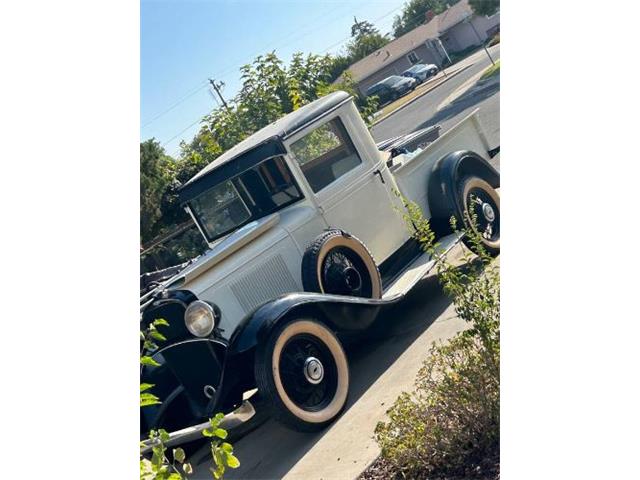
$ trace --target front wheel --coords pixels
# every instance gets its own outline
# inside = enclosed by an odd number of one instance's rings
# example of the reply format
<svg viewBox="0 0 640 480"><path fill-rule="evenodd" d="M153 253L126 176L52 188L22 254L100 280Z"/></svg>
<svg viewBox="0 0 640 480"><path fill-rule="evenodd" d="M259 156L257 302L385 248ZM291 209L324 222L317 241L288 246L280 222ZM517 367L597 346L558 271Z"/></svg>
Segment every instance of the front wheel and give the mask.
<svg viewBox="0 0 640 480"><path fill-rule="evenodd" d="M261 345L256 353L255 375L258 388L272 408L276 419L295 430L310 431L319 430L333 421L345 407L349 388L349 369L347 359L341 344L334 334L321 322L311 319L299 319L286 324L273 332L267 341Z"/></svg>
<svg viewBox="0 0 640 480"><path fill-rule="evenodd" d="M460 181L459 193L464 212L466 226L471 228L476 234L485 250L492 256L498 255L500 251L500 197L494 188L483 179L469 175ZM477 246L466 234L463 240L467 246L473 250L477 250Z"/></svg>

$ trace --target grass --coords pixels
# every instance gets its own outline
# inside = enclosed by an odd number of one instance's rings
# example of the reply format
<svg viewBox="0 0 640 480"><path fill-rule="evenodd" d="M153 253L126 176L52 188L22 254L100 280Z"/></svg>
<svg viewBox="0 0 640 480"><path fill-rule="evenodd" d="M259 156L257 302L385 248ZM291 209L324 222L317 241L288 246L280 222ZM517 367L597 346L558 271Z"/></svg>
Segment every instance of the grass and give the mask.
<svg viewBox="0 0 640 480"><path fill-rule="evenodd" d="M498 59L495 63L495 65L493 65L485 70L485 71L479 80L483 80L495 75L498 75L500 72L500 59Z"/></svg>

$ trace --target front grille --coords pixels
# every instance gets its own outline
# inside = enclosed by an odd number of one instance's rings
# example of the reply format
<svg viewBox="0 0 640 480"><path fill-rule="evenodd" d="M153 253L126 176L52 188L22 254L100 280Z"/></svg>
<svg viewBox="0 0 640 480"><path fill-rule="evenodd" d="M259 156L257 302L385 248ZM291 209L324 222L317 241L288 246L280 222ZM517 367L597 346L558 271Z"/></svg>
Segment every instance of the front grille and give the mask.
<svg viewBox="0 0 640 480"><path fill-rule="evenodd" d="M265 302L283 294L296 291L298 288L281 255L277 255L257 265L244 274L240 279L231 284L231 289L245 311L248 312Z"/></svg>

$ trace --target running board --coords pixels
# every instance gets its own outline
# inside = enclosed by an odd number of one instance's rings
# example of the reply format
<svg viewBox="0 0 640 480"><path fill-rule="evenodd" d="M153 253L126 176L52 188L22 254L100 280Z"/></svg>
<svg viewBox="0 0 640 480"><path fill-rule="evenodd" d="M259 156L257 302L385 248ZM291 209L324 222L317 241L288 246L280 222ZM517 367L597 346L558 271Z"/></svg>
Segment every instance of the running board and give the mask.
<svg viewBox="0 0 640 480"><path fill-rule="evenodd" d="M423 253L407 266L403 272L397 276L395 280L387 287L382 296L382 301L392 301L407 294L424 276L430 272L437 262L427 253ZM444 254L448 253L454 246L458 244L463 235L454 233L440 239L438 243L438 251Z"/></svg>

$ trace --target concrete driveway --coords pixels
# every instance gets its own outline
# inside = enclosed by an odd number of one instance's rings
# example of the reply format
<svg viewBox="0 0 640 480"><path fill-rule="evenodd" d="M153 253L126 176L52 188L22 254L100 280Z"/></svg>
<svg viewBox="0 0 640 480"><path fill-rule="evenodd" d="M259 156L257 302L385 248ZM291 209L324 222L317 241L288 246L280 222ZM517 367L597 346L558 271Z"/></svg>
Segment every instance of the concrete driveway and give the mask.
<svg viewBox="0 0 640 480"><path fill-rule="evenodd" d="M234 443L236 455L241 460L241 468L227 472L226 479L296 479L313 480L354 479L380 454L372 435L377 422L384 419L386 411L401 392L412 388L414 379L433 341L449 338L465 327L465 322L456 317L449 299L443 293L434 275L429 275L419 283L401 303L395 305L382 315L381 328L358 344L348 348L351 370L351 386L347 409L337 421L324 431L311 434L291 431L271 419L246 436ZM203 479L211 477L208 471L209 459L197 466L195 478ZM451 255L455 258L463 249L459 245Z"/></svg>

